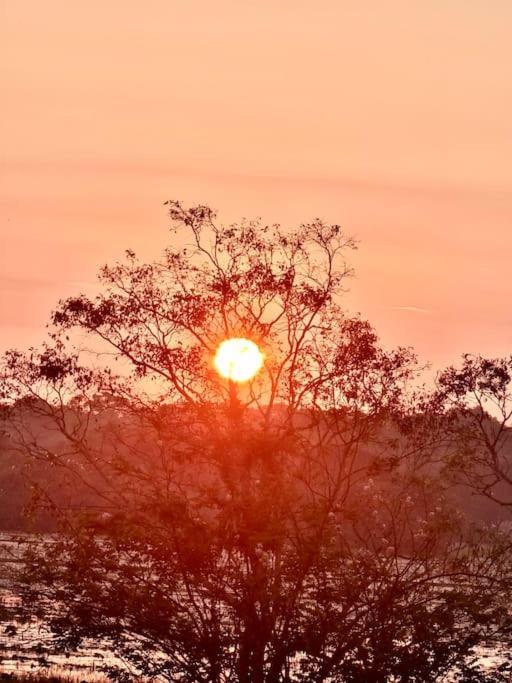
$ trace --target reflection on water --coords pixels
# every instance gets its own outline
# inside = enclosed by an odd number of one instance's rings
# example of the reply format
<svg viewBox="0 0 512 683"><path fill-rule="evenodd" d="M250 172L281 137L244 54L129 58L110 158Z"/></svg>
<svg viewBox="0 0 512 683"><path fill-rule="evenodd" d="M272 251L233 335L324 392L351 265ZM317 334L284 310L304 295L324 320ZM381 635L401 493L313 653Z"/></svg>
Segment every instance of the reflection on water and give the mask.
<svg viewBox="0 0 512 683"><path fill-rule="evenodd" d="M32 538L28 535L0 532L0 672L23 673L44 669L56 673L66 673L79 674L79 681L96 681L105 680L101 674L105 666L127 667L124 662L113 655L106 646L102 647L96 643L85 641L80 649L63 653L59 650L52 634L44 618L31 617L27 619L21 616L30 605L24 605L21 596L17 591L15 577L21 565L20 558L26 543ZM483 667L492 667L507 660L510 654L497 644L494 648L480 648L478 657ZM442 680L447 683L455 679L449 674ZM47 540L51 543L51 534Z"/></svg>
<svg viewBox="0 0 512 683"><path fill-rule="evenodd" d="M86 643L77 650L64 653L58 651L53 636L44 620L33 616L27 620L21 613L30 605L23 605L22 599L16 589L16 574L20 567L20 558L24 545L29 539L28 535L0 533L0 671L25 673L43 668L56 672L65 672L80 673L80 680L93 681L99 680L99 674L105 665L122 665L106 649L98 648L96 643Z"/></svg>

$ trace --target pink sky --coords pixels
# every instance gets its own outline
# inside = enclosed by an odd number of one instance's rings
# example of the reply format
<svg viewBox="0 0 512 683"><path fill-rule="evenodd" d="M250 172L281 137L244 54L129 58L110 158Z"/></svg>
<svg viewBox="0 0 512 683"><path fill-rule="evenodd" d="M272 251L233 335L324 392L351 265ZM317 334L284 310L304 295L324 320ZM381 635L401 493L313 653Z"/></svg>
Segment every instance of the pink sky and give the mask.
<svg viewBox="0 0 512 683"><path fill-rule="evenodd" d="M131 1L11 0L0 9L1 76L3 95L1 138L2 162L0 189L0 349L40 342L49 312L59 297L92 287L98 266L132 247L150 258L167 240L164 200L172 198L215 205L226 220L255 215L289 225L318 216L341 223L362 242L353 263L358 270L346 305L374 322L386 344L411 344L437 367L466 351L497 355L512 352L512 40L512 3L507 0L402 0L230 1L161 0Z"/></svg>

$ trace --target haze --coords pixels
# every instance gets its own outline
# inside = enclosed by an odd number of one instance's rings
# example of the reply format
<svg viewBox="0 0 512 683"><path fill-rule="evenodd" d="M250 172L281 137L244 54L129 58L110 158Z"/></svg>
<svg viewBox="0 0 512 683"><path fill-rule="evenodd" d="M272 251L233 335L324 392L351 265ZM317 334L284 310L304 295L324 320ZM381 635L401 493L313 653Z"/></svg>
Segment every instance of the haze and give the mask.
<svg viewBox="0 0 512 683"><path fill-rule="evenodd" d="M3 2L0 30L3 96L0 273L0 348L39 343L48 315L58 298L82 290L93 291L97 268L130 247L147 257L157 254L168 238L164 200L172 198L215 205L225 220L257 216L291 225L317 216L340 223L361 241L354 263L357 271L346 306L373 321L386 344L411 344L437 367L467 351L496 356L510 351L512 331L510 262L512 253L512 3L505 0L353 1L210 2L161 0L72 3L62 0Z"/></svg>

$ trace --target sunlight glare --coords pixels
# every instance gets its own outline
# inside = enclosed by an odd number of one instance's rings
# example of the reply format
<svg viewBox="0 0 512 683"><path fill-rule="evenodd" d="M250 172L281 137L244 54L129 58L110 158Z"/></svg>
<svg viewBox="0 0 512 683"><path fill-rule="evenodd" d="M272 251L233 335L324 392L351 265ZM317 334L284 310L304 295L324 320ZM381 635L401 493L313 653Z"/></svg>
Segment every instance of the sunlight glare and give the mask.
<svg viewBox="0 0 512 683"><path fill-rule="evenodd" d="M214 364L216 369L220 375L235 382L245 382L254 377L261 368L263 364L264 356L256 344L250 340L243 338L232 338L222 341L218 348L214 360Z"/></svg>

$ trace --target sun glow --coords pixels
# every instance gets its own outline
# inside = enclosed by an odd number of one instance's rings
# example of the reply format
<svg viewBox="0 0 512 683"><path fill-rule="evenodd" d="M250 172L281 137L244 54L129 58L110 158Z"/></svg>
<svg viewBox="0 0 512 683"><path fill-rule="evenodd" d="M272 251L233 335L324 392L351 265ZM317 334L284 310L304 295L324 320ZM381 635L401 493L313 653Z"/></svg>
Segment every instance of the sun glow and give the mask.
<svg viewBox="0 0 512 683"><path fill-rule="evenodd" d="M243 338L232 338L224 341L219 345L214 360L214 364L216 369L220 375L235 382L245 382L254 377L261 368L263 364L264 356L256 344L250 340Z"/></svg>

